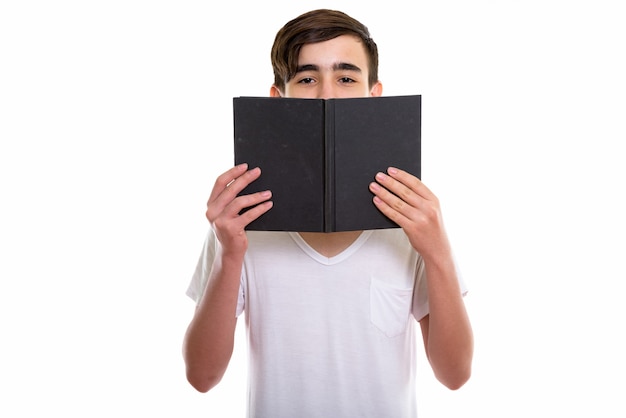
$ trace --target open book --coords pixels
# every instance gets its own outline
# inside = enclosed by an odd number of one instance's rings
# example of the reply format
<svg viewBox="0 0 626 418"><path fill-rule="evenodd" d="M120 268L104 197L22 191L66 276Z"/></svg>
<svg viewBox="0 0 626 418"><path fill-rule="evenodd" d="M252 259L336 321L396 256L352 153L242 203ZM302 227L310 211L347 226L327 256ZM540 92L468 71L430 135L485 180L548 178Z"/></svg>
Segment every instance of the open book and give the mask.
<svg viewBox="0 0 626 418"><path fill-rule="evenodd" d="M248 163L250 168L258 166L262 171L261 177L248 186L241 194L247 194L264 190L272 190L273 208L248 226L248 230L323 232L392 228L397 226L375 207L369 186L378 171L385 172L391 165L421 177L421 95L338 99L314 99L251 97L237 97L233 99L234 115L234 146L235 164Z"/></svg>

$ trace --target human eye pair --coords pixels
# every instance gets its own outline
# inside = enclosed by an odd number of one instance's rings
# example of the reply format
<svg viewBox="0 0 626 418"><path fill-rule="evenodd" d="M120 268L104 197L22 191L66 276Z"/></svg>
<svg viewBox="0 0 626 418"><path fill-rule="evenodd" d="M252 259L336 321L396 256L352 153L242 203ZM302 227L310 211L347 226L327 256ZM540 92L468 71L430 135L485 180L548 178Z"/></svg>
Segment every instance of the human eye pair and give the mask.
<svg viewBox="0 0 626 418"><path fill-rule="evenodd" d="M303 78L298 81L299 84L310 84L315 82L315 79L310 77L305 77L307 78ZM350 77L341 77L337 80L341 83L345 83L345 84L357 82L352 78Z"/></svg>

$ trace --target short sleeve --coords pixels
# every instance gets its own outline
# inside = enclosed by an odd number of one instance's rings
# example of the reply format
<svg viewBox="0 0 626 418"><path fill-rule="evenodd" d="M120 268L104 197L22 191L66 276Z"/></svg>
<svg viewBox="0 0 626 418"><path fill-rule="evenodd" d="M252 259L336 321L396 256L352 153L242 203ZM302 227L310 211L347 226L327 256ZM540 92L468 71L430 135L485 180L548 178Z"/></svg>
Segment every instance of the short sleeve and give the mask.
<svg viewBox="0 0 626 418"><path fill-rule="evenodd" d="M186 294L197 303L201 300L206 287L216 253L217 240L214 232L211 228L208 232L204 242L202 250L197 263L196 268L187 289Z"/></svg>
<svg viewBox="0 0 626 418"><path fill-rule="evenodd" d="M421 256L417 260L416 274L413 298L412 313L416 320L420 320L429 314L428 288L427 284L425 266L424 262ZM453 255L453 260L462 296L466 295L468 291L467 287L456 259Z"/></svg>
<svg viewBox="0 0 626 418"><path fill-rule="evenodd" d="M415 282L414 286L412 308L412 313L416 320L420 320L429 313L428 290L424 262L421 256L419 256L417 261Z"/></svg>
<svg viewBox="0 0 626 418"><path fill-rule="evenodd" d="M207 285L213 264L216 256L219 243L213 230L211 228L208 232L192 278L187 288L186 295L188 296L198 304L202 298ZM245 304L244 291L244 279L242 276L239 292L236 313L237 317L243 312Z"/></svg>

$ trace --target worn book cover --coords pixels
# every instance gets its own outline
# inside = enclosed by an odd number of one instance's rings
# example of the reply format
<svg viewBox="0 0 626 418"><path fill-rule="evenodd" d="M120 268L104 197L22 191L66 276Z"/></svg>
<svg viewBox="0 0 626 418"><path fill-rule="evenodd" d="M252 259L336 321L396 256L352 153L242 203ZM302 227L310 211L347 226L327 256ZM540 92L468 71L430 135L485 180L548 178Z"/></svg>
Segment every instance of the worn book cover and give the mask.
<svg viewBox="0 0 626 418"><path fill-rule="evenodd" d="M328 232L389 228L398 227L375 207L369 186L378 171L385 172L389 166L401 168L416 176L421 177L421 95L336 99L315 99L252 97L237 97L233 99L234 119L234 146L235 164L248 163L250 168L258 166L262 171L260 178L248 186L241 194L247 194L264 190L272 190L274 207L248 226L248 230L315 232Z"/></svg>

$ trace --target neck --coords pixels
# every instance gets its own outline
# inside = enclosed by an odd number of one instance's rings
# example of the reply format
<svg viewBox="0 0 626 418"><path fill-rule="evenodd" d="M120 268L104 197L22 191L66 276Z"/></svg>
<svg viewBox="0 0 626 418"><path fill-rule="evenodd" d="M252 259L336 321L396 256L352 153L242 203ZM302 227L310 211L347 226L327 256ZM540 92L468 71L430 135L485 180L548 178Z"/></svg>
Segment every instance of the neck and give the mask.
<svg viewBox="0 0 626 418"><path fill-rule="evenodd" d="M344 232L325 233L311 232L300 232L299 234L307 244L320 254L326 257L332 257L338 255L350 246L360 235L362 231L346 231Z"/></svg>

